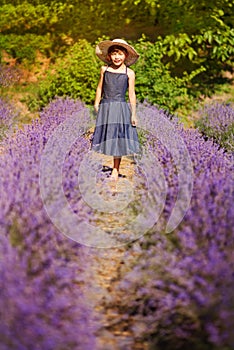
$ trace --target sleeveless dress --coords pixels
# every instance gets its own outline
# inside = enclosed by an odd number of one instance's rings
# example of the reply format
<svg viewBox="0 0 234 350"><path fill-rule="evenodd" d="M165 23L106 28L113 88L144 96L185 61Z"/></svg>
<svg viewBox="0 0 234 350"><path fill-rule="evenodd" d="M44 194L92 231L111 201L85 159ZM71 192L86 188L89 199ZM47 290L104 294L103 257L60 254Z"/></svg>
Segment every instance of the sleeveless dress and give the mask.
<svg viewBox="0 0 234 350"><path fill-rule="evenodd" d="M126 92L128 87L128 83L127 66L125 73L116 73L108 71L108 66L104 74L103 83L102 98L100 103L91 147L94 151L108 155L111 155L117 157L138 153L140 150L136 127L132 126L131 121L131 111L129 106L125 99Z"/></svg>

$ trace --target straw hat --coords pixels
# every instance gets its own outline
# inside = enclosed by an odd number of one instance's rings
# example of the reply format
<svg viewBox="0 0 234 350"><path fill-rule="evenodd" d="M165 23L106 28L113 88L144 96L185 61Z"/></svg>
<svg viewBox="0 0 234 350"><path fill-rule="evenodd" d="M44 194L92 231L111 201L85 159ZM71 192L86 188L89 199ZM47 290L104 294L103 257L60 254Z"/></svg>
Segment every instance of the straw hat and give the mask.
<svg viewBox="0 0 234 350"><path fill-rule="evenodd" d="M125 40L119 39L118 39L111 40L105 40L99 43L96 47L96 54L100 59L106 63L110 64L110 60L108 60L108 49L112 46L117 45L122 47L126 49L128 53L128 55L126 58L125 63L128 67L129 66L133 64L138 60L139 56L139 55L133 47L128 44Z"/></svg>

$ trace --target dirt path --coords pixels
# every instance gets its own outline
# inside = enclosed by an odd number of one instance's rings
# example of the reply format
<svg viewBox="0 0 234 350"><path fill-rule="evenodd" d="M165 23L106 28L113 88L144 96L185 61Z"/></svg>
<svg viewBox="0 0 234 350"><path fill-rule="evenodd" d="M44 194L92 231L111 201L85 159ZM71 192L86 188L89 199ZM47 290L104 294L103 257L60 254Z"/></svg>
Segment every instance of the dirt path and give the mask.
<svg viewBox="0 0 234 350"><path fill-rule="evenodd" d="M122 246L104 249L91 249L92 264L91 273L94 277L89 295L94 309L98 316L101 316L100 327L96 335L97 337L97 350L142 350L147 349L146 344L136 344L133 333L124 319L124 315L120 315L120 310L118 309L119 297L114 290L114 287L120 282L122 273L129 271L138 254L132 251L131 254L126 254L128 249L126 245ZM123 157L121 164L121 169L120 173L123 177L118 180L120 185L122 179L127 178L131 181L133 181L134 165L131 158ZM116 220L116 216L110 213L106 223L105 221L100 223L103 228L113 225ZM106 157L104 163L107 169L110 168L109 174L111 173L112 161L112 157ZM124 215L120 220L124 222Z"/></svg>
<svg viewBox="0 0 234 350"><path fill-rule="evenodd" d="M116 249L109 250L96 257L96 262L93 267L93 271L95 274L95 279L92 284L97 293L93 296L94 308L95 310L101 318L100 327L96 334L97 340L97 346L95 350L147 350L148 346L147 342L141 342L135 338L137 337L132 330L128 320L121 312L118 306L120 302L120 296L116 294L115 287L120 282L123 272L127 272L131 267L131 265L138 256L131 252L131 257L126 258L126 248L118 248Z"/></svg>

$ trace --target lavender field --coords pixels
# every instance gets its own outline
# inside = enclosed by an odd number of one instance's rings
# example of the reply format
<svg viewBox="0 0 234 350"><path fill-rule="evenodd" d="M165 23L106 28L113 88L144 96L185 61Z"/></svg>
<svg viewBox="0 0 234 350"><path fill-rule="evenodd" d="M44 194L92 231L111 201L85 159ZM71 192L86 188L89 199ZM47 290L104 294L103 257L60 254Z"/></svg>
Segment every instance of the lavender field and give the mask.
<svg viewBox="0 0 234 350"><path fill-rule="evenodd" d="M74 350L118 350L147 349L154 350L230 350L234 348L234 282L233 229L234 225L233 192L233 107L224 105L212 105L201 111L201 121L197 128L184 128L177 119L154 106L143 104L138 105L139 120L150 120L150 128L141 135L142 148L145 153L151 155L144 164L138 159L130 165L136 175L131 179L135 197L126 210L129 221L144 212L151 216L145 225L150 222L149 228L136 238L129 232L120 233L120 245L107 248L86 244L68 237L53 223L42 198L40 185L41 175L41 163L47 146L58 128L66 135L65 121L74 118L78 137L67 152L61 171L63 192L79 224L88 223L97 229L100 218L105 221L105 214L85 203L77 183L83 160L90 152L90 134L86 131L95 124L92 114L82 102L68 98L60 98L53 101L41 111L39 118L19 129L15 123L17 111L0 99L0 124L1 128L0 161L0 183L1 259L0 290L1 296L0 349L29 350ZM158 120L166 121L171 127L178 144L183 144L188 153L192 168L188 190L191 195L188 207L176 226L170 233L167 229L168 221L178 198L184 203L183 191L180 198L178 192L183 185L180 176L182 169L178 168L174 153L167 145L172 145L169 134L160 140L158 128ZM106 226L112 227L122 214L121 210L118 215L109 212ZM160 198L159 216L152 220L154 213L152 209ZM98 181L104 184L106 175L97 166ZM16 131L8 133L9 126ZM159 185L165 195L161 196ZM132 239L125 238L128 233ZM76 232L78 239L81 232Z"/></svg>

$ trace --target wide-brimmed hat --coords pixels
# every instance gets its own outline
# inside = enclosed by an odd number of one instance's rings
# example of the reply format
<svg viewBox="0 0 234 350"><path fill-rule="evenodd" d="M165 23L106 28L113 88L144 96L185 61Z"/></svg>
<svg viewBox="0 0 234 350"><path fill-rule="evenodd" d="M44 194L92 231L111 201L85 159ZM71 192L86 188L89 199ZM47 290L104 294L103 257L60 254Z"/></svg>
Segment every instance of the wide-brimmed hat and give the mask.
<svg viewBox="0 0 234 350"><path fill-rule="evenodd" d="M125 63L128 67L129 66L133 64L138 60L139 56L139 55L133 47L128 44L125 40L119 39L118 39L111 40L105 40L99 43L96 47L96 54L100 59L106 63L110 64L110 60L108 58L108 51L110 47L115 45L120 46L126 49L128 53L128 55L126 58Z"/></svg>

